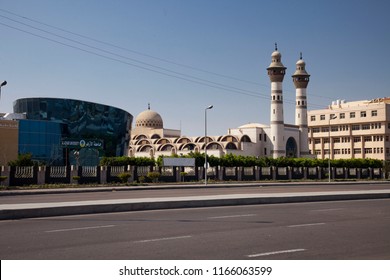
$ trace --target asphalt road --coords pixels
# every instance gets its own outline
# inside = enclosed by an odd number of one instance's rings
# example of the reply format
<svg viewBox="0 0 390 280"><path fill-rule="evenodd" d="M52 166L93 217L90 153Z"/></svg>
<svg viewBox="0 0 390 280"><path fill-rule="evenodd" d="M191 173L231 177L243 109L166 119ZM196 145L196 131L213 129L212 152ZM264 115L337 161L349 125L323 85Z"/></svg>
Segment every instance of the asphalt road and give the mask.
<svg viewBox="0 0 390 280"><path fill-rule="evenodd" d="M9 259L229 259L321 259L325 260L342 259L390 259L390 199L364 200L242 206L113 213L17 220L0 221L0 258L4 260Z"/></svg>
<svg viewBox="0 0 390 280"><path fill-rule="evenodd" d="M338 184L318 183L288 183L281 185L275 185L264 183L260 183L249 186L244 185L237 187L229 187L229 184L225 185L208 185L208 187L203 186L194 188L170 188L166 189L162 188L139 190L127 190L99 191L79 193L55 193L55 189L52 194L39 194L39 192L33 195L0 195L0 204L36 203L55 202L87 201L94 200L126 199L137 198L179 197L190 196L199 196L225 194L256 194L302 192L346 191L373 190L390 190L390 182L374 182L370 183L364 183L360 184L356 183L350 184L342 183Z"/></svg>

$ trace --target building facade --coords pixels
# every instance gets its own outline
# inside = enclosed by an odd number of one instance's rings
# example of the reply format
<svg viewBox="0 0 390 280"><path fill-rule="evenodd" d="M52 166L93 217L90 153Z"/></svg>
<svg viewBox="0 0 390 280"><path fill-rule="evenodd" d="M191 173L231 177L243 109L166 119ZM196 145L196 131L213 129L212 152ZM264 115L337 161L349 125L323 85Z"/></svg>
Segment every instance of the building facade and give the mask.
<svg viewBox="0 0 390 280"><path fill-rule="evenodd" d="M17 146L19 135L18 137L19 125L18 121L4 119L3 116L0 116L0 166L5 166L10 161L17 159L18 153L18 144Z"/></svg>
<svg viewBox="0 0 390 280"><path fill-rule="evenodd" d="M14 101L14 113L24 114L25 119L18 120L19 127L18 132L18 154L31 153L34 160L42 162L48 165L65 165L69 164L80 165L98 165L100 156L121 156L127 154L132 118L131 114L121 109L105 105L80 100L53 98L25 98Z"/></svg>
<svg viewBox="0 0 390 280"><path fill-rule="evenodd" d="M181 135L181 131L163 128L163 120L160 114L149 109L142 112L137 116L134 127L131 132L131 138L128 155L140 157L141 156L152 157L178 155L185 155L191 152L198 152L203 153L207 149L207 154L220 157L226 154L231 154L247 156L272 157L305 157L309 156L307 129L307 103L306 90L310 76L305 69L305 63L301 56L296 65L296 71L292 76L296 91L296 117L295 124L288 124L284 123L283 104L283 82L286 70L281 60L281 55L275 43L275 49L271 56L271 63L267 69L271 84L270 113L270 124L266 125L257 122L246 124L234 129L228 129L227 134L216 136L201 136L189 137Z"/></svg>
<svg viewBox="0 0 390 280"><path fill-rule="evenodd" d="M318 158L324 159L328 158L335 159L368 158L383 160L390 160L390 144L389 140L390 130L390 98L376 98L378 99L347 102L340 100L333 102L327 109L319 110L312 110L308 112L309 132L309 145L311 152Z"/></svg>

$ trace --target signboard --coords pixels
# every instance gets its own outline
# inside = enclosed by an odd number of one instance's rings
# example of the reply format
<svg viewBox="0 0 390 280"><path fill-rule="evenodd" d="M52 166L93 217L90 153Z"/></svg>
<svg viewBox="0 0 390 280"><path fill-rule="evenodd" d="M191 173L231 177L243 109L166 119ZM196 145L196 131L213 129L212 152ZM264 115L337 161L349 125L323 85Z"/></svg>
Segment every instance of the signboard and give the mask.
<svg viewBox="0 0 390 280"><path fill-rule="evenodd" d="M195 158L163 158L163 166L169 166L186 167L194 167L195 165Z"/></svg>
<svg viewBox="0 0 390 280"><path fill-rule="evenodd" d="M82 140L76 139L62 139L61 142L61 146L64 148L71 148L76 149L85 148L89 148L102 149L103 147L103 140L97 139L80 139Z"/></svg>

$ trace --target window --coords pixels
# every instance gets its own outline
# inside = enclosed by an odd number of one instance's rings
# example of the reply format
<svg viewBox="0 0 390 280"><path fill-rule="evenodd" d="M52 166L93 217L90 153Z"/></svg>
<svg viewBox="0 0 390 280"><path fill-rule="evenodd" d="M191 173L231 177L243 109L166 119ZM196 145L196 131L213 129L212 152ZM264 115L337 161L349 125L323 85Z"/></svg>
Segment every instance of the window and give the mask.
<svg viewBox="0 0 390 280"><path fill-rule="evenodd" d="M340 149L334 149L334 154L341 154Z"/></svg>
<svg viewBox="0 0 390 280"><path fill-rule="evenodd" d="M372 140L371 136L364 136L364 142L371 142Z"/></svg>
<svg viewBox="0 0 390 280"><path fill-rule="evenodd" d="M360 130L360 125L352 125L352 130Z"/></svg>
<svg viewBox="0 0 390 280"><path fill-rule="evenodd" d="M330 114L330 120L335 119L335 114Z"/></svg>
<svg viewBox="0 0 390 280"><path fill-rule="evenodd" d="M353 149L354 154L361 154L361 148L355 148L357 149Z"/></svg>
<svg viewBox="0 0 390 280"><path fill-rule="evenodd" d="M350 118L355 118L355 112L351 112L350 114Z"/></svg>
<svg viewBox="0 0 390 280"><path fill-rule="evenodd" d="M368 154L372 154L372 148L364 148L364 153Z"/></svg>
<svg viewBox="0 0 390 280"><path fill-rule="evenodd" d="M361 142L361 137L354 137L353 140L354 138L354 142Z"/></svg>
<svg viewBox="0 0 390 280"><path fill-rule="evenodd" d="M360 113L360 117L366 117L366 111L361 111Z"/></svg>
<svg viewBox="0 0 390 280"><path fill-rule="evenodd" d="M369 130L370 128L370 124L362 124L362 125L361 129L364 130Z"/></svg>
<svg viewBox="0 0 390 280"><path fill-rule="evenodd" d="M340 143L340 140L342 140L338 137L334 138L333 139L333 143Z"/></svg>
<svg viewBox="0 0 390 280"><path fill-rule="evenodd" d="M334 132L338 131L338 126L332 126L331 129L332 132Z"/></svg>
<svg viewBox="0 0 390 280"><path fill-rule="evenodd" d="M321 139L314 139L314 143L316 144L320 144L321 143Z"/></svg>
<svg viewBox="0 0 390 280"><path fill-rule="evenodd" d="M348 137L342 137L342 143L349 143L350 142L350 138Z"/></svg>
<svg viewBox="0 0 390 280"><path fill-rule="evenodd" d="M264 148L264 155L267 155L267 148Z"/></svg>
<svg viewBox="0 0 390 280"><path fill-rule="evenodd" d="M315 116L311 116L311 121L315 121L316 119L316 117Z"/></svg>
<svg viewBox="0 0 390 280"><path fill-rule="evenodd" d="M320 132L320 128L318 127L314 127L313 129L312 127L312 132L315 133L316 133Z"/></svg>
<svg viewBox="0 0 390 280"><path fill-rule="evenodd" d="M321 130L321 132L329 132L329 128L327 125L326 127L322 127Z"/></svg>
<svg viewBox="0 0 390 280"><path fill-rule="evenodd" d="M320 115L320 120L325 120L325 115Z"/></svg>
<svg viewBox="0 0 390 280"><path fill-rule="evenodd" d="M262 141L262 134L259 134L259 141Z"/></svg>
<svg viewBox="0 0 390 280"><path fill-rule="evenodd" d="M340 119L345 119L345 113L340 113Z"/></svg>
<svg viewBox="0 0 390 280"><path fill-rule="evenodd" d="M371 115L372 117L376 117L377 115L377 110L373 110L372 112L371 110Z"/></svg>

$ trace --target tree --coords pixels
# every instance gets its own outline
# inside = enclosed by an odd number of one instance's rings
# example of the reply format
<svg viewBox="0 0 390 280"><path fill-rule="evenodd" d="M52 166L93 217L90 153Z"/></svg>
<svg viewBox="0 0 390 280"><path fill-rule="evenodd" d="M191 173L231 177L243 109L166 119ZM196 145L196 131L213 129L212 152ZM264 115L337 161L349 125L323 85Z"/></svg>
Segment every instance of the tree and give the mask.
<svg viewBox="0 0 390 280"><path fill-rule="evenodd" d="M32 154L30 153L26 154L19 154L17 159L9 162L8 163L9 166L34 166L34 163L32 159Z"/></svg>

